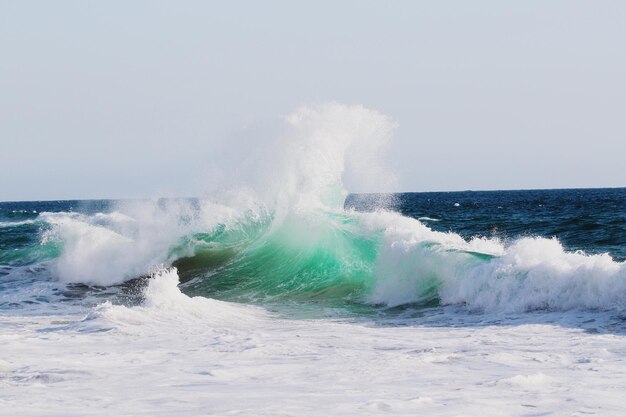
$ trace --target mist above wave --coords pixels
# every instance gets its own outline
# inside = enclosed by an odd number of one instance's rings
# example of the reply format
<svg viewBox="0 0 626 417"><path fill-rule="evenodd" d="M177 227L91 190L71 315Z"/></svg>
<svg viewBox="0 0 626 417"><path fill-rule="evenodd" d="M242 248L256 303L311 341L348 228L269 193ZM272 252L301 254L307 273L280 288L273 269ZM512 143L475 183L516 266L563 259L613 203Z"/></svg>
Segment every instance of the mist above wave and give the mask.
<svg viewBox="0 0 626 417"><path fill-rule="evenodd" d="M523 238L506 243L494 238L475 238L468 241L457 234L435 232L419 221L390 211L390 201L376 200L367 213L344 209L344 179L347 175L365 187L390 187L394 178L385 167L383 155L396 124L386 116L361 107L333 103L302 108L285 118L284 133L273 140L248 164L224 167L226 183L202 199L118 203L113 212L88 215L77 213L41 213L37 219L51 225L43 240L57 242L62 248L55 266L59 280L108 286L147 274L176 263L182 275L195 274L195 291L207 296L225 296L244 301L292 298L301 300L331 298L391 306L434 301L446 304L464 304L474 310L522 311L536 309L624 309L626 282L624 263L615 262L608 256L566 252L557 239Z"/></svg>

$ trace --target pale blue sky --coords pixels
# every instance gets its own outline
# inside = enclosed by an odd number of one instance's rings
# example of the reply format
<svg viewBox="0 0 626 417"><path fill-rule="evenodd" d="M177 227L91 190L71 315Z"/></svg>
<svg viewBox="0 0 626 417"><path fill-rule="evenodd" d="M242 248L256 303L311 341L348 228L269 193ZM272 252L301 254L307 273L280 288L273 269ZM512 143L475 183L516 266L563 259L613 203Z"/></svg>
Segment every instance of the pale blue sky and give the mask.
<svg viewBox="0 0 626 417"><path fill-rule="evenodd" d="M388 155L403 191L626 186L626 2L620 1L404 1L217 2L199 1L1 1L0 9L0 200L138 197L199 194L222 143L246 135L303 105L333 100L373 108L395 119L399 126Z"/></svg>

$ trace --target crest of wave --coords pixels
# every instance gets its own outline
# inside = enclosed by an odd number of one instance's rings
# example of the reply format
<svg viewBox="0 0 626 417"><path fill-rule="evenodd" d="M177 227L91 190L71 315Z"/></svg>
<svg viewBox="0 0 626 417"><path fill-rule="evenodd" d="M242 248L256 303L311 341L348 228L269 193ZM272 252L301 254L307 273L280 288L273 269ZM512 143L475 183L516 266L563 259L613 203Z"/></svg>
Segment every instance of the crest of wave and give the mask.
<svg viewBox="0 0 626 417"><path fill-rule="evenodd" d="M99 213L90 217L71 213L43 214L42 219L54 227L45 239L58 239L63 249L57 263L58 277L67 282L79 282L103 285L113 285L149 273L159 266L173 262L171 248L184 238L198 232L206 232L221 224L233 224L245 217L272 215L272 226L277 226L289 215L311 218L321 211L342 209L346 193L342 178L348 178L351 188L357 190L387 190L394 184L394 177L385 171L381 158L395 128L395 123L383 114L358 105L326 104L302 107L284 118L281 133L245 146L238 143L235 160L225 160L216 169L221 171L220 191L213 191L196 203L182 200L165 202L157 200L118 203L113 213Z"/></svg>
<svg viewBox="0 0 626 417"><path fill-rule="evenodd" d="M320 209L342 210L347 191L345 185L353 192L376 191L389 191L395 187L395 177L385 168L383 157L396 125L389 117L359 105L347 105L333 102L318 105L301 107L284 118L281 128L270 137L263 137L262 131L249 133L244 141L236 141L230 145L233 156L214 170L218 192L211 190L209 201L241 211L263 209L273 213L277 222L288 213L314 212ZM258 134L259 140L253 141L250 137Z"/></svg>

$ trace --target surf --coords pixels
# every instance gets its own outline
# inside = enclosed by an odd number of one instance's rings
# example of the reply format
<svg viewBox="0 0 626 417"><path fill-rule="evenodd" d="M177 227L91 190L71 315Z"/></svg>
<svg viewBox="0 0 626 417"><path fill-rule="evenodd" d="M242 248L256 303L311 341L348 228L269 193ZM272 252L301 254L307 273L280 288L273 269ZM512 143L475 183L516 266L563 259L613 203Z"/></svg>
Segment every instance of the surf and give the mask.
<svg viewBox="0 0 626 417"><path fill-rule="evenodd" d="M382 189L393 187L394 177L386 167L383 154L397 124L383 114L363 107L331 103L304 107L285 117L282 133L261 152L256 163L225 167L221 178L227 179L203 198L116 202L110 211L87 214L76 212L41 212L32 222L43 224L41 245L49 248L41 257L54 258L54 272L60 281L109 287L166 269L177 275L182 290L188 295L257 304L294 302L393 307L407 305L462 305L470 311L511 311L587 309L624 310L626 295L626 266L605 254L590 255L567 251L556 238L520 237L510 240L481 236L465 238L454 232L434 231L425 224L434 218L413 219L394 211L394 196L379 194L359 197L359 208L347 207L344 181L349 178L350 186L363 189Z"/></svg>

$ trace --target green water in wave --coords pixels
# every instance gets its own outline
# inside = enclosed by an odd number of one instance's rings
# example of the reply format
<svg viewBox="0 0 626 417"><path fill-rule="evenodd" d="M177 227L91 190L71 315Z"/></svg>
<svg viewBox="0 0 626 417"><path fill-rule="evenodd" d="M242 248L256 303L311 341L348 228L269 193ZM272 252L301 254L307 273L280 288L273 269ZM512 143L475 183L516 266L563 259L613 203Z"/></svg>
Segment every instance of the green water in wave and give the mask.
<svg viewBox="0 0 626 417"><path fill-rule="evenodd" d="M319 300L343 302L350 301L358 302L373 286L373 270L379 244L379 236L359 233L358 220L347 215L327 214L307 217L289 216L277 225L269 221L259 221L228 227L223 226L209 234L197 234L176 249L179 254L193 246L194 255L180 257L172 264L178 268L185 292L191 295L200 295L235 301L250 302L269 302L283 300L301 301Z"/></svg>

